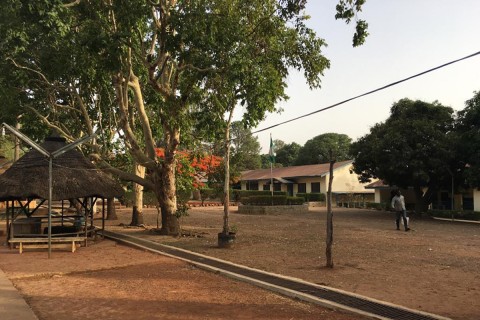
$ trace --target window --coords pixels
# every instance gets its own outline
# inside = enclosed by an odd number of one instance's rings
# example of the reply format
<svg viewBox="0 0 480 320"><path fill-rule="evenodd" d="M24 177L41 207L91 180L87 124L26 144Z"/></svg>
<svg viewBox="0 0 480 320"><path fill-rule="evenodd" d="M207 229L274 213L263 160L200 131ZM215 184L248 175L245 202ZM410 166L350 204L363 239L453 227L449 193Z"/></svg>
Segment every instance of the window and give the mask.
<svg viewBox="0 0 480 320"><path fill-rule="evenodd" d="M281 191L281 184L274 184L274 186L273 190L276 191Z"/></svg>
<svg viewBox="0 0 480 320"><path fill-rule="evenodd" d="M247 190L259 190L258 187L258 182L254 181L248 181L247 184Z"/></svg>
<svg viewBox="0 0 480 320"><path fill-rule="evenodd" d="M320 193L320 182L312 182L311 185L311 192L314 193Z"/></svg>
<svg viewBox="0 0 480 320"><path fill-rule="evenodd" d="M266 191L270 190L270 185L268 184L264 184L263 186L263 190Z"/></svg>
<svg viewBox="0 0 480 320"><path fill-rule="evenodd" d="M296 193L306 193L306 183L299 183L298 186L298 192Z"/></svg>

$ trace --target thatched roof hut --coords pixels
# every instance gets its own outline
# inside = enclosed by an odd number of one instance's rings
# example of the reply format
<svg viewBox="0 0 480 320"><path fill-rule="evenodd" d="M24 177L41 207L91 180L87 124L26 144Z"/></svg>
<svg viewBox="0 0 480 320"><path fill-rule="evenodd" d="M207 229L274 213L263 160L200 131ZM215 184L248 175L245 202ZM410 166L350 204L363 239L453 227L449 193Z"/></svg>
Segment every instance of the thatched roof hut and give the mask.
<svg viewBox="0 0 480 320"><path fill-rule="evenodd" d="M52 200L61 200L92 197L105 198L119 197L123 195L123 189L118 183L96 167L78 151L73 149L53 159L52 178ZM0 200L48 199L49 159L36 150L32 149L13 164L10 168L0 175ZM66 146L66 139L59 137L49 137L41 146L50 153Z"/></svg>

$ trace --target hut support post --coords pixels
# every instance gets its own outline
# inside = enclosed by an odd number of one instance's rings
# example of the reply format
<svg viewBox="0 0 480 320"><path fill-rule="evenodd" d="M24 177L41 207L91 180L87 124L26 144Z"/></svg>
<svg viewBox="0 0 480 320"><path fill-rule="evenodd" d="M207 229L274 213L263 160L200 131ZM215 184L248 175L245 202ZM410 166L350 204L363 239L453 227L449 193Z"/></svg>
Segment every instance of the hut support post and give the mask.
<svg viewBox="0 0 480 320"><path fill-rule="evenodd" d="M103 198L102 199L102 237L104 238L105 221L105 200L107 199Z"/></svg>
<svg viewBox="0 0 480 320"><path fill-rule="evenodd" d="M11 249L11 245L8 241L10 238L10 230L9 213L10 215L9 208L9 202L7 199L6 204L6 238L7 244L8 242Z"/></svg>
<svg viewBox="0 0 480 320"><path fill-rule="evenodd" d="M49 182L48 180L49 187L48 198L49 196L48 203L48 258L52 257L51 256L51 239L52 233L51 235L52 230L51 225L52 221L51 217L52 211L51 213L52 207L52 193L53 185L52 180L53 162L53 158L51 155L49 158Z"/></svg>

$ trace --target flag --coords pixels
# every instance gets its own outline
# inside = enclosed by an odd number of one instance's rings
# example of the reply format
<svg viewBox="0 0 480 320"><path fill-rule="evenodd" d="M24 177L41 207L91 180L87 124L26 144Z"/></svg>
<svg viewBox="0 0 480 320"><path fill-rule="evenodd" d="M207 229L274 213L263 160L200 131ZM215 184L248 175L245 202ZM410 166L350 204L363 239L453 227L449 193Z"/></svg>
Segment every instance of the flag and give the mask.
<svg viewBox="0 0 480 320"><path fill-rule="evenodd" d="M270 141L269 158L270 162L273 163L275 162L275 158L274 145L271 134L270 136Z"/></svg>

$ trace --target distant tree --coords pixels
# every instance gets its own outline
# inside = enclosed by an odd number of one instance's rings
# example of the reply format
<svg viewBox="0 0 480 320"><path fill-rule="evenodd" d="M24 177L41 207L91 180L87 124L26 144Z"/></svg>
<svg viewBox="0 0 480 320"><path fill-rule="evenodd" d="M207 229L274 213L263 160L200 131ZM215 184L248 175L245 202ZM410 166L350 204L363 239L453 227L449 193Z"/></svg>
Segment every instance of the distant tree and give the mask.
<svg viewBox="0 0 480 320"><path fill-rule="evenodd" d="M393 104L390 117L384 123L379 123L370 129L370 133L362 137L351 146L351 153L354 158L354 170L359 176L360 181L367 182L374 178L383 179L386 183L403 188L413 187L416 199L416 211L421 212L425 211L442 182L442 177L450 177L449 171L454 155L452 144L453 112L452 108L444 106L437 102L428 103L417 100L403 99ZM424 188L428 189L423 192Z"/></svg>
<svg viewBox="0 0 480 320"><path fill-rule="evenodd" d="M294 165L296 159L297 159L301 146L295 142L288 144L284 144L284 146L276 150L276 162L284 167L286 167Z"/></svg>
<svg viewBox="0 0 480 320"><path fill-rule="evenodd" d="M9 160L13 160L14 156L14 148L15 146L12 138L9 134L4 136L0 136L0 156L2 156Z"/></svg>
<svg viewBox="0 0 480 320"><path fill-rule="evenodd" d="M270 155L268 154L262 154L260 155L261 161L261 169L270 168L271 164L270 159ZM277 166L277 163L276 164Z"/></svg>
<svg viewBox="0 0 480 320"><path fill-rule="evenodd" d="M332 147L335 151L335 155L336 161L341 161L350 159L349 150L351 142L351 138L344 134L330 133L325 133L317 136L307 141L303 147L299 150L297 159L295 161L295 165L304 165L330 162L328 155Z"/></svg>
<svg viewBox="0 0 480 320"><path fill-rule="evenodd" d="M273 139L274 147L274 151L277 152L277 151L285 146L285 142L284 141L279 139L275 139L274 141Z"/></svg>
<svg viewBox="0 0 480 320"><path fill-rule="evenodd" d="M465 103L466 107L462 110L458 112L456 123L456 132L458 136L458 140L456 144L457 148L458 162L460 167L457 168L457 172L464 171L464 176L468 185L472 187L480 187L480 91L474 93L474 96Z"/></svg>
<svg viewBox="0 0 480 320"><path fill-rule="evenodd" d="M261 148L257 137L252 136L251 130L245 128L242 122L238 121L239 122L233 122L231 131L232 137L231 160L231 173L233 176L238 175L241 171L261 168L261 158L260 154Z"/></svg>

